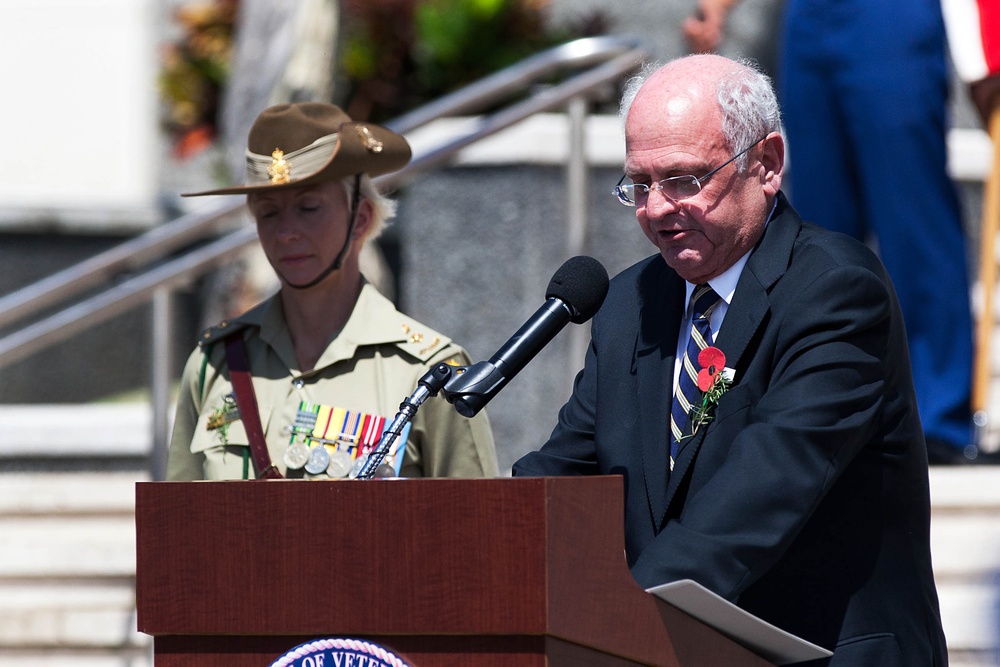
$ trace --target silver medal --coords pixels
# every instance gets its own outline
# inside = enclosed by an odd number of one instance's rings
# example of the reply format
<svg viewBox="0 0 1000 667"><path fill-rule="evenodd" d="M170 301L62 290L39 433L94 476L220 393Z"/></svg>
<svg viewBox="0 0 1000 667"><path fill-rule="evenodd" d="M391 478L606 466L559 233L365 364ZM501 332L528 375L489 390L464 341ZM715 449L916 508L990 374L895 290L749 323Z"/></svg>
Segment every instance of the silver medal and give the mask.
<svg viewBox="0 0 1000 667"><path fill-rule="evenodd" d="M283 455L283 460L287 469L292 470L301 469L309 461L310 455L310 450L307 445L301 442L296 442L289 445L286 449Z"/></svg>
<svg viewBox="0 0 1000 667"><path fill-rule="evenodd" d="M368 455L360 455L355 461L348 475L350 479L357 479L367 463L368 459Z"/></svg>
<svg viewBox="0 0 1000 667"><path fill-rule="evenodd" d="M325 446L319 445L310 449L308 460L305 465L306 472L315 475L325 472L330 462L330 456Z"/></svg>
<svg viewBox="0 0 1000 667"><path fill-rule="evenodd" d="M381 463L376 469L373 476L377 479L390 479L397 478L395 468L391 465L387 463Z"/></svg>
<svg viewBox="0 0 1000 667"><path fill-rule="evenodd" d="M338 478L346 477L350 471L354 462L350 452L338 449L330 455L330 461L326 471L331 477Z"/></svg>

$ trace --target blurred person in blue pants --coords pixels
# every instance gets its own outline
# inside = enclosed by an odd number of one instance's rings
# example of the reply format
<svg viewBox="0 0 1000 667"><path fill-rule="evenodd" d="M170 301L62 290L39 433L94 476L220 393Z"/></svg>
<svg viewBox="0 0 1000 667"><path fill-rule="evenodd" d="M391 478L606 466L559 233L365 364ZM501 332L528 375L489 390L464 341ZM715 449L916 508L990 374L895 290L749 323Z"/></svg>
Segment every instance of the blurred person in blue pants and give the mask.
<svg viewBox="0 0 1000 667"><path fill-rule="evenodd" d="M876 245L897 289L905 320L920 414L927 441L929 462L937 464L961 463L976 458L971 422L972 326L965 240L957 191L946 170L947 41L939 0L787 0L777 76L790 156L791 200L803 218ZM692 51L715 51L723 37L726 18L738 0L699 0L698 12L683 24Z"/></svg>

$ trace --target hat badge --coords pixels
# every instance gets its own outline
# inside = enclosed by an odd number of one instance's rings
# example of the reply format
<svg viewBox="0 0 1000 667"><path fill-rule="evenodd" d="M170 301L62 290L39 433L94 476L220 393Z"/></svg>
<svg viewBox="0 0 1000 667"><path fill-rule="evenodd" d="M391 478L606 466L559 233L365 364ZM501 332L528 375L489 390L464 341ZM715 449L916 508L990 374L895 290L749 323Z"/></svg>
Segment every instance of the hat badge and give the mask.
<svg viewBox="0 0 1000 667"><path fill-rule="evenodd" d="M364 147L371 153L380 153L383 149L383 143L375 138L371 133L367 127L358 125L354 127Z"/></svg>
<svg viewBox="0 0 1000 667"><path fill-rule="evenodd" d="M284 154L282 150L276 148L272 153L272 160L271 164L267 169L267 173L270 178L270 183L276 185L285 184L290 181L290 166L284 158Z"/></svg>

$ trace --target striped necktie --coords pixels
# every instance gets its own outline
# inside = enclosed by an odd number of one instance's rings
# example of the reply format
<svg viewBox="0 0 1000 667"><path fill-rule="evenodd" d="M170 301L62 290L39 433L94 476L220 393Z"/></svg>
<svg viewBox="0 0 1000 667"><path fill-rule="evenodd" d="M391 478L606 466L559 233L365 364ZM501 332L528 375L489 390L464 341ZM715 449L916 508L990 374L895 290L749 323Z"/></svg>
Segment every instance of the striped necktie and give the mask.
<svg viewBox="0 0 1000 667"><path fill-rule="evenodd" d="M670 470L673 470L680 443L686 437L692 435L689 425L689 417L693 407L701 402L701 393L697 386L698 368L696 364L699 353L712 343L712 332L709 319L712 311L722 299L708 284L699 284L692 293L693 313L689 339L681 363L681 367L672 405L670 425L671 434L670 443Z"/></svg>

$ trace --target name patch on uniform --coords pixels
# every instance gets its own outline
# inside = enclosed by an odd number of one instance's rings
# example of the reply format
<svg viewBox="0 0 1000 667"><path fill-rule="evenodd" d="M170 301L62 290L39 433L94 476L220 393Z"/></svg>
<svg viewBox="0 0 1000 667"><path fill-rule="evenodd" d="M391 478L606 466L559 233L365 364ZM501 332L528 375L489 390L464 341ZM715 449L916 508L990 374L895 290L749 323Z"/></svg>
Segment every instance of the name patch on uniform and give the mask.
<svg viewBox="0 0 1000 667"><path fill-rule="evenodd" d="M296 647L271 664L271 667L414 667L386 648L361 640L346 638L332 638L315 640Z"/></svg>

